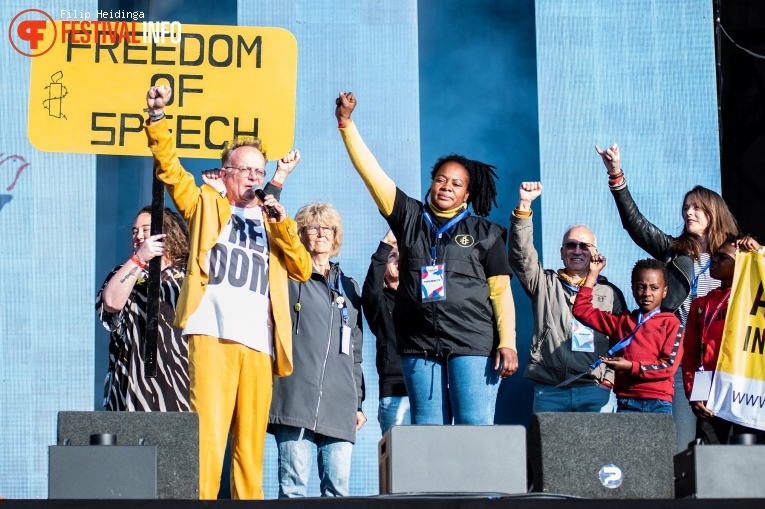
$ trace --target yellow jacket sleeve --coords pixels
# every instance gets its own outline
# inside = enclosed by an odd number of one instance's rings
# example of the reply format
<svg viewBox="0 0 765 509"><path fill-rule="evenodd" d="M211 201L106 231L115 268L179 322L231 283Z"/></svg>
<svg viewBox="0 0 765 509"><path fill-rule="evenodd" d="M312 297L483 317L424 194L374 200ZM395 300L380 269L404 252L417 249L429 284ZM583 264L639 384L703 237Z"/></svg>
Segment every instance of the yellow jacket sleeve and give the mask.
<svg viewBox="0 0 765 509"><path fill-rule="evenodd" d="M392 213L396 192L396 186L394 182L382 169L371 152L365 144L352 120L346 127L339 129L347 151L353 165L361 177L382 214L387 218Z"/></svg>
<svg viewBox="0 0 765 509"><path fill-rule="evenodd" d="M284 258L285 266L288 276L300 282L304 282L311 278L312 270L312 262L309 254L300 240L297 230L297 225L293 219L287 217L284 221L272 223L266 222L267 231L269 234L269 242L275 243L283 254Z"/></svg>
<svg viewBox="0 0 765 509"><path fill-rule="evenodd" d="M167 190L180 214L188 221L194 213L199 201L200 190L195 181L194 176L183 168L177 156L173 142L173 138L169 130L167 122L164 118L157 123L152 125L147 121L145 128L148 139L148 145L154 156L154 165L157 178L164 183Z"/></svg>
<svg viewBox="0 0 765 509"><path fill-rule="evenodd" d="M490 298L500 338L499 343L499 348L510 348L517 352L516 343L516 324L513 295L511 291L509 275L500 275L487 278L487 282L490 290Z"/></svg>

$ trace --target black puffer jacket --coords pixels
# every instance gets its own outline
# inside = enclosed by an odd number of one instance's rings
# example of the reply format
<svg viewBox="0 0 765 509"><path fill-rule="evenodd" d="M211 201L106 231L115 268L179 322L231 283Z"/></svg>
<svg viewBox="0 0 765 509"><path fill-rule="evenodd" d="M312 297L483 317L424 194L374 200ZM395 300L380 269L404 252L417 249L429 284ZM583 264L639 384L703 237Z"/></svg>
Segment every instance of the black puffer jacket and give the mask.
<svg viewBox="0 0 765 509"><path fill-rule="evenodd" d="M662 310L676 313L690 293L693 276L693 258L688 254L676 252L671 246L675 238L665 233L645 218L640 212L624 182L624 185L612 187L611 190L624 228L635 243L652 257L663 262L667 265L668 277L668 290L667 295L662 302Z"/></svg>
<svg viewBox="0 0 765 509"><path fill-rule="evenodd" d="M394 247L381 241L377 250L372 256L371 261L363 287L361 300L363 312L371 331L376 336L376 364L379 377L379 398L407 396L406 389L402 372L401 360L397 350L396 334L392 316L392 312L395 304L395 290L388 288L383 288L384 277L388 261L388 256Z"/></svg>

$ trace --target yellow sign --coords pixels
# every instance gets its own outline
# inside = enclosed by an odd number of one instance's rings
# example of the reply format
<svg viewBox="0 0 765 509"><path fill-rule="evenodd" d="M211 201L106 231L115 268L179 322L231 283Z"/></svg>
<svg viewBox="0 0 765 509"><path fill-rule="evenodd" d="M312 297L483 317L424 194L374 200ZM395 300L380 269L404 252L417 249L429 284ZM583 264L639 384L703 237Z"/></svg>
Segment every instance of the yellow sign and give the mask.
<svg viewBox="0 0 765 509"><path fill-rule="evenodd" d="M755 252L738 252L736 256L736 264L730 301L727 312L718 361L707 406L718 418L765 431L765 257Z"/></svg>
<svg viewBox="0 0 765 509"><path fill-rule="evenodd" d="M297 43L292 33L280 28L266 28L177 24L163 28L166 36L145 22L125 23L120 27L97 25L61 26L68 22L55 21L56 29L46 32L59 34L50 50L32 59L30 87L28 135L32 144L42 151L150 156L143 128L146 91L153 85L170 85L173 90L171 101L165 110L180 157L218 158L224 142L238 135L259 136L265 144L270 159L280 158L291 150L294 134L297 68Z"/></svg>
<svg viewBox="0 0 765 509"><path fill-rule="evenodd" d="M723 335L717 369L724 372L735 374L748 378L765 381L765 298L763 294L763 282L765 282L765 257L755 252L737 252L733 287Z"/></svg>

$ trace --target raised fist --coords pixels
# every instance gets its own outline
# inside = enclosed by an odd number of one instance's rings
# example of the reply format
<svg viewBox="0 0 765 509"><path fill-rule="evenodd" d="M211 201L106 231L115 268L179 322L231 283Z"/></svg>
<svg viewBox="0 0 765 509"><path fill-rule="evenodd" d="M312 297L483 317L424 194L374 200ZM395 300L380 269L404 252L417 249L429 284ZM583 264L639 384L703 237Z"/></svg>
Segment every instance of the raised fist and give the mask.
<svg viewBox="0 0 765 509"><path fill-rule="evenodd" d="M353 111L356 105L356 101L352 92L343 93L341 92L336 100L336 107L335 114L339 123L346 122L346 123L350 120L352 111Z"/></svg>
<svg viewBox="0 0 765 509"><path fill-rule="evenodd" d="M154 86L149 89L147 93L147 106L153 113L157 113L163 110L165 106L169 101L172 94L172 90L169 86L163 85L161 86Z"/></svg>

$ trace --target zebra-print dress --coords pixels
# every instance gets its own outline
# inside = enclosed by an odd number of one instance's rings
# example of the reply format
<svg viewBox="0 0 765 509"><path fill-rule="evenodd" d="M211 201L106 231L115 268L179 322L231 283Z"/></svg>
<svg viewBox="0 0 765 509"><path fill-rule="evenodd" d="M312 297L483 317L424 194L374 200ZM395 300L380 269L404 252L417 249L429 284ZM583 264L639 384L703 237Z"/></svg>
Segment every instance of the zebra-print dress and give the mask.
<svg viewBox="0 0 765 509"><path fill-rule="evenodd" d="M190 411L189 400L188 344L178 328L173 327L176 305L185 273L185 267L174 266L165 268L162 272L156 378L144 378L144 338L147 313L147 273L142 271L123 309L115 314L104 310L102 296L104 287L122 266L118 266L109 274L97 296L96 311L103 326L110 331L109 360L109 371L106 378L104 405L108 411Z"/></svg>

